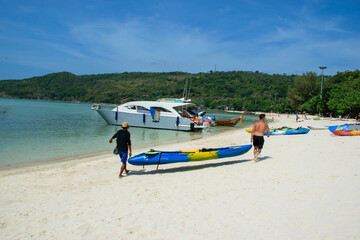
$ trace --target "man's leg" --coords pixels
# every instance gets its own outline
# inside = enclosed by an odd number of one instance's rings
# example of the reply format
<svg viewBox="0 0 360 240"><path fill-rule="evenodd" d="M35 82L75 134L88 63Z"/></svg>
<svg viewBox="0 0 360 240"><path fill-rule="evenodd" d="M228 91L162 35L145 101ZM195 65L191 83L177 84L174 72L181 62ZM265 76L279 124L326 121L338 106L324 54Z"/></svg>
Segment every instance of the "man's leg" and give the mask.
<svg viewBox="0 0 360 240"><path fill-rule="evenodd" d="M255 147L254 148L254 162L258 162L258 157L261 152L261 148Z"/></svg>
<svg viewBox="0 0 360 240"><path fill-rule="evenodd" d="M254 162L258 161L257 160L257 152L258 148L254 146L254 152L253 150L254 156Z"/></svg>
<svg viewBox="0 0 360 240"><path fill-rule="evenodd" d="M122 173L123 173L125 169L126 174L127 173L130 172L126 169L127 153L128 152L125 152L121 151L120 153L119 151L120 160L121 158L121 163L122 163L119 175L119 178L123 177Z"/></svg>
<svg viewBox="0 0 360 240"><path fill-rule="evenodd" d="M126 167L126 164L122 163L121 168L119 175L119 179L120 178L124 176L122 174Z"/></svg>
<svg viewBox="0 0 360 240"><path fill-rule="evenodd" d="M127 169L127 164L125 163L124 162L125 166L125 172L126 174L130 171Z"/></svg>

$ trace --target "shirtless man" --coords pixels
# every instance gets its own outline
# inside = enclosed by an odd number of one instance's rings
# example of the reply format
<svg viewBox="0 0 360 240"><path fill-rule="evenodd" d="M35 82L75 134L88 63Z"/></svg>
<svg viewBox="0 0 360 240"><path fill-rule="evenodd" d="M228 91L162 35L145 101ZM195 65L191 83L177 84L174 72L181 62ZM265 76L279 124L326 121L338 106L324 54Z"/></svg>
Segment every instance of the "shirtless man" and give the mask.
<svg viewBox="0 0 360 240"><path fill-rule="evenodd" d="M253 125L251 136L251 141L253 142L254 150L254 161L257 162L258 162L258 155L260 154L263 147L264 141L264 132L268 131L267 132L267 137L271 136L270 135L270 131L269 127L267 123L265 123L265 114L260 114L259 117L260 120Z"/></svg>

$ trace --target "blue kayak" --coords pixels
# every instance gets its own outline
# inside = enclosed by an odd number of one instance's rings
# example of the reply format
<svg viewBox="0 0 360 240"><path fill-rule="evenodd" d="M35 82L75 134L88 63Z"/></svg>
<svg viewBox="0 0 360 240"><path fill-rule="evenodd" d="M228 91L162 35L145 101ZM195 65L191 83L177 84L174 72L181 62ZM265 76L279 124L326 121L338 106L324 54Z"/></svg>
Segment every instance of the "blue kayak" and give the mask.
<svg viewBox="0 0 360 240"><path fill-rule="evenodd" d="M286 135L301 134L305 134L309 132L311 130L307 128L298 127L300 128L294 128L282 127L280 128L270 128L270 135ZM246 129L247 132L251 133L252 131L252 129ZM267 135L267 132L265 132L264 135Z"/></svg>
<svg viewBox="0 0 360 240"><path fill-rule="evenodd" d="M187 151L161 151L151 150L147 152L142 153L128 159L128 162L133 165L148 165L165 164L187 162L208 160L212 159L225 158L237 156L244 154L251 149L252 145L240 145L238 146L233 146L221 148L215 148L203 149Z"/></svg>
<svg viewBox="0 0 360 240"><path fill-rule="evenodd" d="M270 129L270 135L286 135L301 134L305 134L309 132L311 130L307 128L301 128L303 127L297 128L292 128L282 127L284 128ZM264 135L267 135L267 132L265 132Z"/></svg>

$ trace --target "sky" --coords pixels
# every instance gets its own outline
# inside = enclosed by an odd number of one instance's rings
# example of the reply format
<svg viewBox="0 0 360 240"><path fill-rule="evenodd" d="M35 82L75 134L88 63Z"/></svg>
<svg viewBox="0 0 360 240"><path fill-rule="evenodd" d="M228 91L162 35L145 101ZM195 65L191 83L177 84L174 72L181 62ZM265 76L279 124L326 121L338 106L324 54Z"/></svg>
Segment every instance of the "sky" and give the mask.
<svg viewBox="0 0 360 240"><path fill-rule="evenodd" d="M309 72L322 73L318 66L326 66L324 74L333 75L338 72L360 70L360 0L285 0L202 0L75 0L0 0L0 80L11 79L21 79L64 71L71 72L77 75L131 72L168 72L179 71L193 73L215 71L257 71L270 74L301 74Z"/></svg>

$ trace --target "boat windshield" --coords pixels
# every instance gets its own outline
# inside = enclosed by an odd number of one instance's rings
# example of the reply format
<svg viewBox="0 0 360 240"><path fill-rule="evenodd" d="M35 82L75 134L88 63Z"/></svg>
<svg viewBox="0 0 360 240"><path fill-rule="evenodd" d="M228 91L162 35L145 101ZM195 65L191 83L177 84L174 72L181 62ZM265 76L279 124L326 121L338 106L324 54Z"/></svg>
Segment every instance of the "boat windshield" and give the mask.
<svg viewBox="0 0 360 240"><path fill-rule="evenodd" d="M171 112L171 111L162 107L151 107L157 111L164 112Z"/></svg>
<svg viewBox="0 0 360 240"><path fill-rule="evenodd" d="M128 109L136 110L136 106L132 105L127 106Z"/></svg>
<svg viewBox="0 0 360 240"><path fill-rule="evenodd" d="M148 111L150 110L142 106L136 106L137 110L140 111Z"/></svg>
<svg viewBox="0 0 360 240"><path fill-rule="evenodd" d="M195 113L190 110L191 109L184 108L180 106L181 107L176 107L174 108L176 112L177 112L181 115L180 116L189 118L193 118L195 117Z"/></svg>

